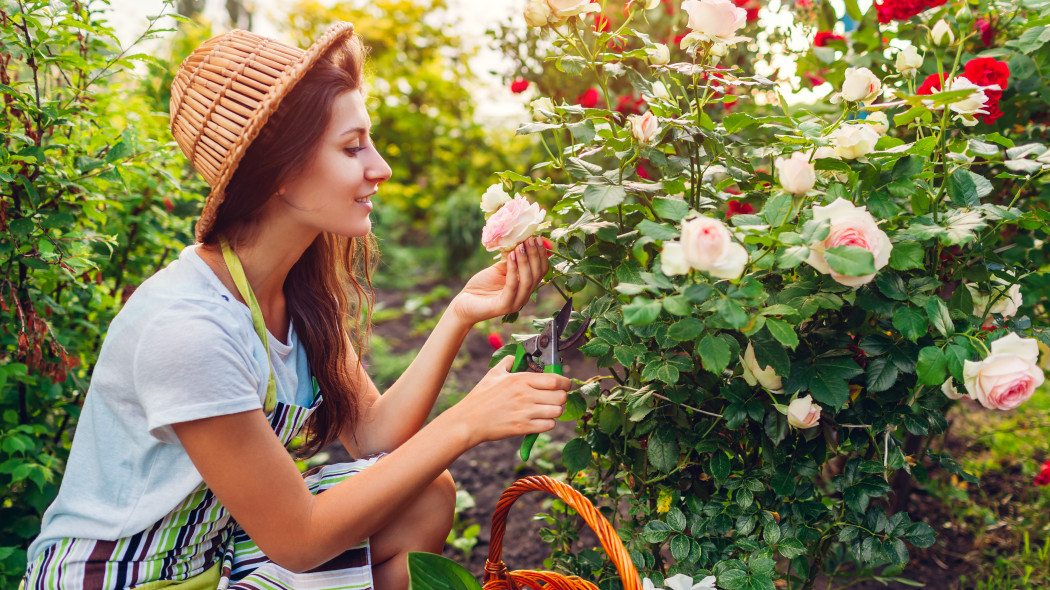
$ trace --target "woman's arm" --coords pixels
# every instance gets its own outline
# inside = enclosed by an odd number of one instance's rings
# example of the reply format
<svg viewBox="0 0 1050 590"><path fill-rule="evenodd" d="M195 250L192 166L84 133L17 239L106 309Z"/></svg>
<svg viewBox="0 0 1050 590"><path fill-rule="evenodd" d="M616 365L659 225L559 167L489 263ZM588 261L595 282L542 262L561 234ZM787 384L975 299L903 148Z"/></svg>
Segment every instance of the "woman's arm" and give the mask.
<svg viewBox="0 0 1050 590"><path fill-rule="evenodd" d="M405 442L422 427L432 408L458 351L475 322L521 310L548 270L548 261L539 239L533 238L525 242L508 258L484 270L471 279L442 316L418 354L400 378L381 397L368 375L362 370L358 373L359 382L367 382L366 393L360 401L362 410L357 425L345 427L339 437L352 456L360 457L379 452L389 452Z"/></svg>
<svg viewBox="0 0 1050 590"><path fill-rule="evenodd" d="M269 559L290 570L303 571L316 567L380 530L386 523L466 450L481 442L549 430L562 410L570 380L557 375L508 373L510 362L500 362L459 404L442 414L376 464L319 495L311 495L297 469L260 410L173 424L173 429L207 485Z"/></svg>

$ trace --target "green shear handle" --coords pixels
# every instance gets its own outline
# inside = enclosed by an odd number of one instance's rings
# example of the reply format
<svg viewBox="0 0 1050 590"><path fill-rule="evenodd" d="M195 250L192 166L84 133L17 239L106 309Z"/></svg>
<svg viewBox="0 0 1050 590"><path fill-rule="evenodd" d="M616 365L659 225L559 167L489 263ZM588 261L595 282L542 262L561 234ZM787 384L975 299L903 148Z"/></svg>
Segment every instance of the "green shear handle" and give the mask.
<svg viewBox="0 0 1050 590"><path fill-rule="evenodd" d="M511 373L527 371L529 367L526 358L526 352L524 347L519 343L516 348L515 353L514 362L511 369ZM519 451L519 455L523 461L527 461L531 453L533 447L539 435L534 433L525 436L521 444ZM544 366L544 373L552 373L562 375L562 366L557 364Z"/></svg>

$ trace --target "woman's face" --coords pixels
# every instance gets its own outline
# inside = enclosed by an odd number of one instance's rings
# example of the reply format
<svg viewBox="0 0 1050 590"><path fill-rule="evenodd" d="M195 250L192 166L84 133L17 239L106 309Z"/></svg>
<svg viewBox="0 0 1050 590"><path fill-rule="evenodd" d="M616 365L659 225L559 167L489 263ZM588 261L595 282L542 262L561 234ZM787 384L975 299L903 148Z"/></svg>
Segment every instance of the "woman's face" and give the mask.
<svg viewBox="0 0 1050 590"><path fill-rule="evenodd" d="M282 216L286 215L309 231L327 232L350 237L365 236L372 229L369 214L373 207L370 197L377 192L379 185L390 177L391 169L376 150L369 137L371 125L362 94L358 91L349 91L339 95L332 107L331 120L321 138L316 153L297 177L283 186L284 193L275 199Z"/></svg>

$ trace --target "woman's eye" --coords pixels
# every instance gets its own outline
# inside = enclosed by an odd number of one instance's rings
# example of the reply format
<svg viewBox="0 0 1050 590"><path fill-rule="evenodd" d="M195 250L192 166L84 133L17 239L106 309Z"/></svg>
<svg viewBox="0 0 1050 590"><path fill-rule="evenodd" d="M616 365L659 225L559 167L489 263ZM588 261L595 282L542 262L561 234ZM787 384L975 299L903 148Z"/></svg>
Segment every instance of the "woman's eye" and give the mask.
<svg viewBox="0 0 1050 590"><path fill-rule="evenodd" d="M366 148L359 146L351 146L353 147L348 147L343 150L351 157L358 155L357 154Z"/></svg>

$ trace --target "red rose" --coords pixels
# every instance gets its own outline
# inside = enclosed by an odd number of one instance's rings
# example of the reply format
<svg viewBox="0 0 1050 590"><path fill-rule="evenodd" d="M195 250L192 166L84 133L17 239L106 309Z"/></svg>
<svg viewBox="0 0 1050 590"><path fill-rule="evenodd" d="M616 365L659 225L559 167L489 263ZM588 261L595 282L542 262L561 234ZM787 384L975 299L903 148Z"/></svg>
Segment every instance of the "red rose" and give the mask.
<svg viewBox="0 0 1050 590"><path fill-rule="evenodd" d="M984 86L997 85L1000 91L1006 89L1010 73L1008 64L991 58L976 58L967 62L964 67L964 72L962 75L975 84Z"/></svg>
<svg viewBox="0 0 1050 590"><path fill-rule="evenodd" d="M1047 460L1042 464L1041 471L1034 480L1034 484L1039 486L1043 486L1050 485L1050 460Z"/></svg>
<svg viewBox="0 0 1050 590"><path fill-rule="evenodd" d="M643 97L632 95L625 95L618 98L615 110L620 113L625 115L640 114L645 103Z"/></svg>
<svg viewBox="0 0 1050 590"><path fill-rule="evenodd" d="M543 245L548 257L553 253L554 249L553 243L545 237L541 237Z"/></svg>
<svg viewBox="0 0 1050 590"><path fill-rule="evenodd" d="M529 81L521 78L515 80L511 83L510 88L513 93L521 93L525 91L529 86Z"/></svg>
<svg viewBox="0 0 1050 590"><path fill-rule="evenodd" d="M948 74L944 73L942 74L932 74L927 77L919 87L917 90L917 94L922 95L930 95L941 91L943 85L943 81L947 78Z"/></svg>
<svg viewBox="0 0 1050 590"><path fill-rule="evenodd" d="M727 205L726 220L737 214L752 214L755 210L751 204L742 202L733 198L732 200L728 201Z"/></svg>
<svg viewBox="0 0 1050 590"><path fill-rule="evenodd" d="M985 114L977 114L981 121L987 124L992 124L1003 115L1002 111L1000 109L998 99L993 102L990 98L989 101L985 103L984 107L988 112Z"/></svg>
<svg viewBox="0 0 1050 590"><path fill-rule="evenodd" d="M497 332L493 332L488 334L487 338L490 345L494 350L498 350L498 349L503 347L504 343L501 336Z"/></svg>
<svg viewBox="0 0 1050 590"><path fill-rule="evenodd" d="M593 13L594 25L594 30L598 32L609 32L611 29L611 24L609 19L604 15L600 13Z"/></svg>
<svg viewBox="0 0 1050 590"><path fill-rule="evenodd" d="M647 170L644 164L648 160L644 160L643 163L638 164L636 168L636 174L640 179L649 180L651 179L651 176Z"/></svg>
<svg viewBox="0 0 1050 590"><path fill-rule="evenodd" d="M907 20L916 15L928 9L945 4L947 0L886 0L881 3L876 3L876 8L879 22L884 24L895 20L900 21Z"/></svg>
<svg viewBox="0 0 1050 590"><path fill-rule="evenodd" d="M754 22L758 17L758 13L761 6L756 0L733 0L734 4L739 7L744 8L746 11L745 23L749 23Z"/></svg>
<svg viewBox="0 0 1050 590"><path fill-rule="evenodd" d="M981 40L985 47L989 47L994 43L996 30L989 22L982 19L977 19L975 23L975 30L979 31Z"/></svg>
<svg viewBox="0 0 1050 590"><path fill-rule="evenodd" d="M817 47L825 47L829 41L845 41L844 37L831 31L818 31L815 36L813 44Z"/></svg>
<svg viewBox="0 0 1050 590"><path fill-rule="evenodd" d="M597 106L599 99L599 95L597 89L591 88L576 97L576 103L585 108L594 108Z"/></svg>

